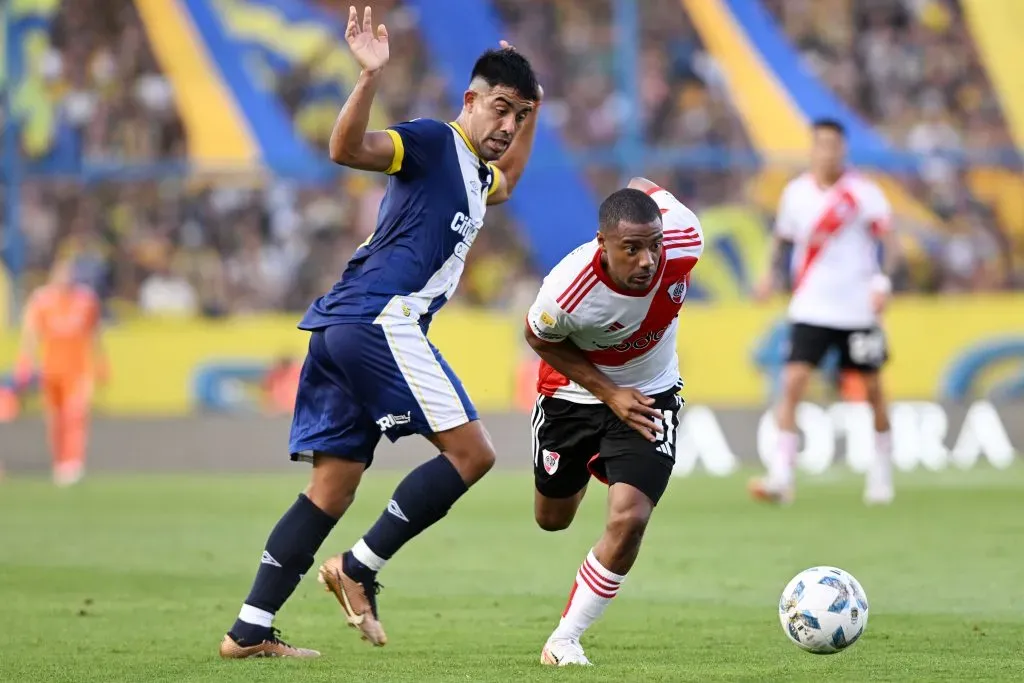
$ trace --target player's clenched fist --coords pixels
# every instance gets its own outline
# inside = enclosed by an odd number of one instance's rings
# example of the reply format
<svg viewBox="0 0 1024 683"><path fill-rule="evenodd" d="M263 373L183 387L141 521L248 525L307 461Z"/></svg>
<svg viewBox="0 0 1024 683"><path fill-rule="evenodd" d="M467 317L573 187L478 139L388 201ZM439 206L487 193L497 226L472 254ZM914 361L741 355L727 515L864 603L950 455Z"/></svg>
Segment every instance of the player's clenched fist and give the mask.
<svg viewBox="0 0 1024 683"><path fill-rule="evenodd" d="M637 431L649 441L657 441L657 433L662 432L662 427L656 419L660 419L662 415L657 409L649 407L656 401L633 388L618 388L608 399L606 403L613 412L624 422Z"/></svg>
<svg viewBox="0 0 1024 683"><path fill-rule="evenodd" d="M350 6L349 15L345 36L348 43L355 57L363 69L367 71L376 71L382 68L389 60L389 47L387 30L383 23L378 25L376 37L373 31L371 7L365 6L361 27L358 18L358 12L354 6Z"/></svg>

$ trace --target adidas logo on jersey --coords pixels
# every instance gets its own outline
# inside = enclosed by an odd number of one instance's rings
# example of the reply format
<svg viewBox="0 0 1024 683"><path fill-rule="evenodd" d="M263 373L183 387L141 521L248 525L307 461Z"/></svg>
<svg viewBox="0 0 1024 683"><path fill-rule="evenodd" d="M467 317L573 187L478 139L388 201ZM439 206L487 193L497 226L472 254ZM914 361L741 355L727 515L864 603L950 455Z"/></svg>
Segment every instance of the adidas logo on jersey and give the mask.
<svg viewBox="0 0 1024 683"><path fill-rule="evenodd" d="M611 333L617 332L625 328L625 326L617 321L616 321L606 328L606 332Z"/></svg>

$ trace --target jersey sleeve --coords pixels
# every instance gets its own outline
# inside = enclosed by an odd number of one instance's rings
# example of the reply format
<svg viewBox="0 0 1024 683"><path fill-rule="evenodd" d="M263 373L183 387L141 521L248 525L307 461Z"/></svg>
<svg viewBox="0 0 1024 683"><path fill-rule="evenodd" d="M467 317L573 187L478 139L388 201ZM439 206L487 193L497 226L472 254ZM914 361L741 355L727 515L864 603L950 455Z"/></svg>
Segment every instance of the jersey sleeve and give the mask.
<svg viewBox="0 0 1024 683"><path fill-rule="evenodd" d="M565 312L557 302L549 277L545 281L527 315L527 323L534 334L543 341L557 343L563 341L574 331L573 322L569 314Z"/></svg>
<svg viewBox="0 0 1024 683"><path fill-rule="evenodd" d="M491 177L490 184L488 187L487 196L489 197L495 193L500 187L502 176L503 175L500 169L493 163L488 163L487 165L491 171Z"/></svg>
<svg viewBox="0 0 1024 683"><path fill-rule="evenodd" d="M397 124L386 129L386 133L391 137L394 145L394 154L391 165L385 172L390 175L396 175L400 177L414 177L430 166L451 136L450 128L441 121L420 118Z"/></svg>
<svg viewBox="0 0 1024 683"><path fill-rule="evenodd" d="M892 231L892 210L889 202L881 188L876 185L872 186L871 199L868 209L867 215L872 234L877 238Z"/></svg>

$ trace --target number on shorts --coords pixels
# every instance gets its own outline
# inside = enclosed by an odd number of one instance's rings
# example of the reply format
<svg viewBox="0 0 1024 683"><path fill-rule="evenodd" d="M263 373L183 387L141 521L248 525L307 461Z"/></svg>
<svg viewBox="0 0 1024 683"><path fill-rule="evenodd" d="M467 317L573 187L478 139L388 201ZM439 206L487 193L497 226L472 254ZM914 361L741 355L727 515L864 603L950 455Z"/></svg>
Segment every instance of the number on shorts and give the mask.
<svg viewBox="0 0 1024 683"><path fill-rule="evenodd" d="M849 337L849 355L852 361L860 365L876 366L880 364L885 354L885 338L881 330L872 330L865 332L854 332Z"/></svg>

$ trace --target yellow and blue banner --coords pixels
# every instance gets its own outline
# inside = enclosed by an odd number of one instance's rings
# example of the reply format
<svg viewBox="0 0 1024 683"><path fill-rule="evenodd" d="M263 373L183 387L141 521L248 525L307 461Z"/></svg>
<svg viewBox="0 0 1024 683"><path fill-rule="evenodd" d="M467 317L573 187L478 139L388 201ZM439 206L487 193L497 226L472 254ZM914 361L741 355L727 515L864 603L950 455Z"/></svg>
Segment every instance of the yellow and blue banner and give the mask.
<svg viewBox="0 0 1024 683"><path fill-rule="evenodd" d="M288 105L293 109L293 124L306 139L328 139L340 106L358 78L360 68L347 46L344 36L344 25L335 18L315 5L297 0L212 0L210 6L228 35L237 45L244 66L257 84L269 89L278 83L289 83ZM375 101L368 124L371 129L381 129L392 123L380 103Z"/></svg>
<svg viewBox="0 0 1024 683"><path fill-rule="evenodd" d="M0 86L11 89L13 114L19 123L19 143L30 169L43 168L49 163L65 163L76 158L80 143L78 134L60 118L58 108L40 69L45 54L51 49L50 36L51 24L60 8L61 0L9 0L3 9L4 23L3 50L0 50L0 79Z"/></svg>
<svg viewBox="0 0 1024 683"><path fill-rule="evenodd" d="M200 168L246 167L259 163L282 175L315 179L322 176L323 161L297 133L287 112L274 92L260 85L246 69L243 47L227 29L212 0L134 0L160 65L173 84L178 109L185 125L190 159Z"/></svg>
<svg viewBox="0 0 1024 683"><path fill-rule="evenodd" d="M121 324L105 333L104 346L110 360L110 382L97 394L97 407L104 414L170 416L198 410L235 410L252 408L268 370L283 359L302 362L309 336L295 327L295 317L282 315L216 321L143 319ZM978 397L1024 400L1024 295L897 299L884 317L891 358L883 373L886 390L894 400L967 401ZM784 350L784 307L778 302L759 307L748 304L686 304L681 315L678 347L687 402L722 407L762 407L771 400ZM485 413L514 411L525 365L535 358L522 340L522 316L456 308L447 311L431 325L431 338L460 377L478 408ZM17 331L0 333L0 376L11 369L16 356Z"/></svg>

